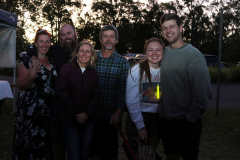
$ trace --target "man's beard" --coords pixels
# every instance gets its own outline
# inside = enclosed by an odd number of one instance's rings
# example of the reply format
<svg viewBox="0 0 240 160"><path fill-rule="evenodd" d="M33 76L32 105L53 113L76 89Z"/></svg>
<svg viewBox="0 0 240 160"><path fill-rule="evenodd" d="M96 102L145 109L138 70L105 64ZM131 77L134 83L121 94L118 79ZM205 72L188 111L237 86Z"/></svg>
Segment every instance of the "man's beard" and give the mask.
<svg viewBox="0 0 240 160"><path fill-rule="evenodd" d="M104 48L107 50L112 50L114 46L112 43L112 46L108 47L107 46L103 44Z"/></svg>
<svg viewBox="0 0 240 160"><path fill-rule="evenodd" d="M113 46L109 47L104 46L105 49L108 50L112 50Z"/></svg>
<svg viewBox="0 0 240 160"><path fill-rule="evenodd" d="M76 47L77 43L76 37L72 38L65 39L65 41L63 42L61 41L60 43L61 47L65 50L63 51L70 52L74 51L75 47ZM67 40L72 40L71 43L66 43Z"/></svg>

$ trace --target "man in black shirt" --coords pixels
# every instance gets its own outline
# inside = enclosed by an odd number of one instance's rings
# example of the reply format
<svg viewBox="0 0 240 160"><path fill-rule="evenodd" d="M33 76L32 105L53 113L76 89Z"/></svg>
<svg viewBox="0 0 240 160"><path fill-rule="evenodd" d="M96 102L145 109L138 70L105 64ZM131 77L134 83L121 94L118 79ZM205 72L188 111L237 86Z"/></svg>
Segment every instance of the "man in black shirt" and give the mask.
<svg viewBox="0 0 240 160"><path fill-rule="evenodd" d="M60 30L60 45L52 45L50 48L49 52L49 56L52 57L56 66L57 72L59 73L61 67L68 62L71 58L71 54L74 50L77 44L78 44L77 35L74 28L70 25L68 24L66 24L62 26ZM27 53L29 57L36 56L31 60L39 62L38 61L36 57L37 57L37 49L33 42L32 44L29 45L28 49L27 47Z"/></svg>
<svg viewBox="0 0 240 160"><path fill-rule="evenodd" d="M52 57L57 71L58 76L59 74L61 68L64 64L68 63L71 58L71 54L74 50L78 44L77 35L72 25L66 24L61 27L60 32L60 45L52 45L48 54L48 56ZM51 106L50 119L50 139L52 143L52 155L54 160L63 160L64 158L64 148L61 127L61 122L59 119L61 104L56 98L52 107ZM27 50L27 53L29 57L33 57L31 59L34 65L40 66L39 60L37 58L37 49L35 45L34 44L30 44Z"/></svg>

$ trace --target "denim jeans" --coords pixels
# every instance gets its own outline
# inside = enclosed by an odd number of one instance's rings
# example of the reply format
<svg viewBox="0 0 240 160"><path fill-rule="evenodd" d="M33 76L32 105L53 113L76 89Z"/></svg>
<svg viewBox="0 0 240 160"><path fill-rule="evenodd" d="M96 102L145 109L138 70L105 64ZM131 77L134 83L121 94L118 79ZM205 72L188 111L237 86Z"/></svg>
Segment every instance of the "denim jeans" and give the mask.
<svg viewBox="0 0 240 160"><path fill-rule="evenodd" d="M88 160L89 154L88 156L89 150L89 149L93 133L95 126L95 122L88 122L84 124L80 124L79 122L75 121L62 121L62 129L63 137L67 152L69 160Z"/></svg>

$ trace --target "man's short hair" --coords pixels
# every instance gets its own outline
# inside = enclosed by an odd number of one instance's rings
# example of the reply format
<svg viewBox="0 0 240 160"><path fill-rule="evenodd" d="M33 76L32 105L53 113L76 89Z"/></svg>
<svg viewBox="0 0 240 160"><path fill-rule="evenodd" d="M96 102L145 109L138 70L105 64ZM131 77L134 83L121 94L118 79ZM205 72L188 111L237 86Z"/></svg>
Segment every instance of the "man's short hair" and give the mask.
<svg viewBox="0 0 240 160"><path fill-rule="evenodd" d="M74 34L76 32L74 26L70 24L65 24L61 26L59 34L61 32L62 28L66 26L70 26L73 30Z"/></svg>
<svg viewBox="0 0 240 160"><path fill-rule="evenodd" d="M115 34L116 39L117 41L119 37L118 32L118 30L112 25L106 25L103 27L102 28L100 31L99 35L99 39L102 39L102 36L104 31L113 30Z"/></svg>
<svg viewBox="0 0 240 160"><path fill-rule="evenodd" d="M160 25L161 25L166 21L172 20L176 20L176 22L179 28L182 23L181 19L180 18L177 14L173 13L166 13L162 15L160 19Z"/></svg>

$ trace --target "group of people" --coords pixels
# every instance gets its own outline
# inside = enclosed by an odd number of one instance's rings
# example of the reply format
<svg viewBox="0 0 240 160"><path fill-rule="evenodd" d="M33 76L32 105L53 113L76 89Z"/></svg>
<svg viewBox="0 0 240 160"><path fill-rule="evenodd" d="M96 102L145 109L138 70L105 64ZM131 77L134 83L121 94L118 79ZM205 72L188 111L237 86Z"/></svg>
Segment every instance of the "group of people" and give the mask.
<svg viewBox="0 0 240 160"><path fill-rule="evenodd" d="M45 29L39 29L36 34L34 44L30 44L26 54L22 58L18 71L17 83L20 91L17 101L17 106L12 158L18 160L30 159L35 160L62 160L67 156L69 160L118 160L118 131L113 124L121 125L122 115L124 111L128 112L126 123L126 132L129 139L140 139L147 145L153 146L156 150L161 138L167 160L197 160L202 126L202 117L212 96L210 77L203 54L190 44L185 43L182 38L183 25L179 16L173 13L167 13L162 16L160 20L163 36L170 45L166 47L161 38L151 38L145 43L144 50L146 58L138 62L130 68L128 61L115 51L115 47L118 42L119 36L117 29L111 25L106 25L100 30L99 37L101 44L101 50L96 53L94 48L90 41L86 40L82 41L78 44L77 35L73 26L67 24L62 26L60 30L60 45L51 45L51 36Z"/></svg>

